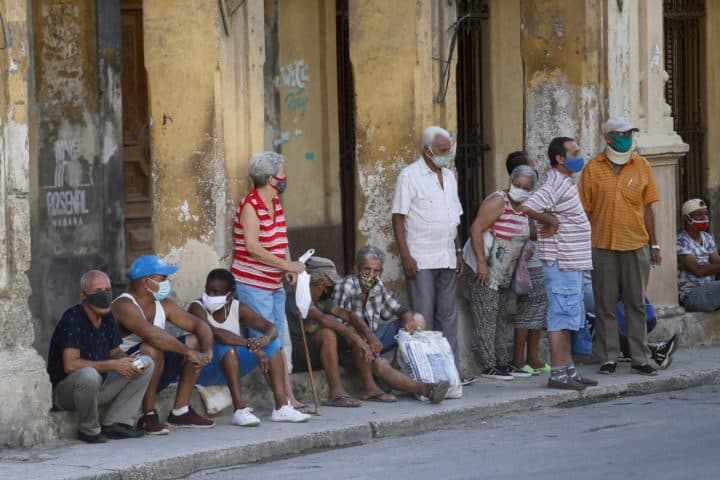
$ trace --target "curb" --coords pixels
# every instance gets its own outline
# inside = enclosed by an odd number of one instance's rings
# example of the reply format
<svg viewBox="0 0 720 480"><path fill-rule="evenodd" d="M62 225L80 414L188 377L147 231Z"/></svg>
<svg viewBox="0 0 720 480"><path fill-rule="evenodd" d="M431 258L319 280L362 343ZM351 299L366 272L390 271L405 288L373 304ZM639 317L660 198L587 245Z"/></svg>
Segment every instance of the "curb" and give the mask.
<svg viewBox="0 0 720 480"><path fill-rule="evenodd" d="M318 432L265 441L241 447L237 446L193 453L149 462L122 469L95 473L74 478L86 480L130 480L152 478L180 478L202 470L227 467L260 462L325 449L345 447L369 443L379 439L420 434L434 430L463 425L498 416L550 407L569 407L596 403L621 396L640 395L683 389L720 382L720 368L690 371L679 371L668 377L653 377L625 383L595 386L581 392L541 389L534 396L506 401L499 401L489 404L467 406L403 418L369 422L356 425L331 428Z"/></svg>

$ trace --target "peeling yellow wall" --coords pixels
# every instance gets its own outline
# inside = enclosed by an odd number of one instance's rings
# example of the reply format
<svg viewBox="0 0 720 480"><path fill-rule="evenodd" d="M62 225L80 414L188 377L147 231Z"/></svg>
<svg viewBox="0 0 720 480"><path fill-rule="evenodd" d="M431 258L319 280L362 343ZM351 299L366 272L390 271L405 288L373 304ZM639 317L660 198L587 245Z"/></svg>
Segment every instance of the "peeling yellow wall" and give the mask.
<svg viewBox="0 0 720 480"><path fill-rule="evenodd" d="M707 182L708 194L712 209L711 225L716 239L720 237L720 2L709 1L705 3L706 13L705 37L706 45L706 87L707 91L706 114L707 129L706 140L706 154L708 169Z"/></svg>

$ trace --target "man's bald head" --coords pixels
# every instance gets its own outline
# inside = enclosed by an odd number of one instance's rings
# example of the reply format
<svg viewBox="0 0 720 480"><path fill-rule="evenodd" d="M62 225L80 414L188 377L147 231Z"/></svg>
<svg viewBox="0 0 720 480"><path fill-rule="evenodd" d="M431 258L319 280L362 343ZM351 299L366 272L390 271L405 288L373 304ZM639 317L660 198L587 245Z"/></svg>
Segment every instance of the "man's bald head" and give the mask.
<svg viewBox="0 0 720 480"><path fill-rule="evenodd" d="M109 277L104 272L97 270L92 270L83 274L80 281L81 293L86 294L94 293L98 291L106 290L111 288L111 282Z"/></svg>

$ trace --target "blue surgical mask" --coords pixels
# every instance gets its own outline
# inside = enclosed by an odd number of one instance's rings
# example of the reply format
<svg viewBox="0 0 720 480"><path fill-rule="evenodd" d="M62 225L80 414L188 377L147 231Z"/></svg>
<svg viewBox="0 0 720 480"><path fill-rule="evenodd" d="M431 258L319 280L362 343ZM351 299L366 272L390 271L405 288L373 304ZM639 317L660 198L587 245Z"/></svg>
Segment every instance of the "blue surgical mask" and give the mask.
<svg viewBox="0 0 720 480"><path fill-rule="evenodd" d="M611 135L612 139L611 146L616 152L621 153L625 153L631 150L633 143L633 135L616 135Z"/></svg>
<svg viewBox="0 0 720 480"><path fill-rule="evenodd" d="M574 173L580 172L585 164L585 159L582 157L566 157L564 165L567 169Z"/></svg>
<svg viewBox="0 0 720 480"><path fill-rule="evenodd" d="M150 279L159 285L159 288L157 292L151 291L155 299L159 301L163 300L168 297L171 291L171 285L169 280L165 280L160 282Z"/></svg>

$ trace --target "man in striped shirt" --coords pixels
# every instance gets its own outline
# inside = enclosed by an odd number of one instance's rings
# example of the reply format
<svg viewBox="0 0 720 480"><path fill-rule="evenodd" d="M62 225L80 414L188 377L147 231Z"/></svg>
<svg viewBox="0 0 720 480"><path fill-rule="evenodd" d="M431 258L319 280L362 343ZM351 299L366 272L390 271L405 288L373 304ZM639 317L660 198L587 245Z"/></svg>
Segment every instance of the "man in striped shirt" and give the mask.
<svg viewBox="0 0 720 480"><path fill-rule="evenodd" d="M548 387L581 391L590 385L597 385L596 381L581 376L574 366L571 351L571 335L582 327L585 321L583 302L583 271L592 269L590 237L590 225L580 200L572 175L580 171L584 164L584 159L580 157L578 144L570 137L557 137L550 143L548 154L551 166L545 182L523 205L523 209L528 216L543 224L538 240L538 253L542 262L546 293L548 299L547 326L552 367Z"/></svg>

